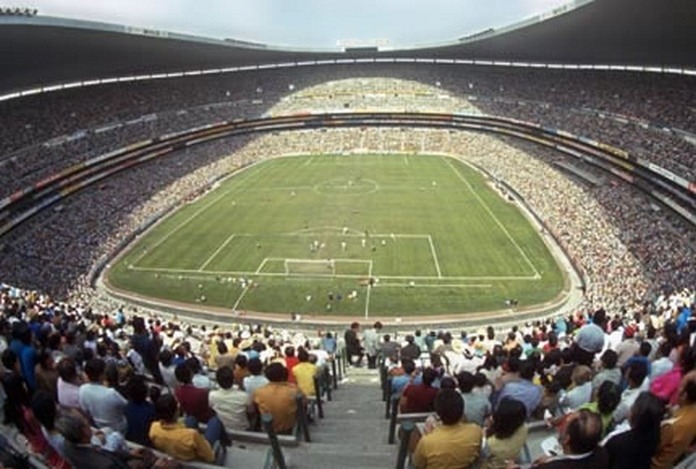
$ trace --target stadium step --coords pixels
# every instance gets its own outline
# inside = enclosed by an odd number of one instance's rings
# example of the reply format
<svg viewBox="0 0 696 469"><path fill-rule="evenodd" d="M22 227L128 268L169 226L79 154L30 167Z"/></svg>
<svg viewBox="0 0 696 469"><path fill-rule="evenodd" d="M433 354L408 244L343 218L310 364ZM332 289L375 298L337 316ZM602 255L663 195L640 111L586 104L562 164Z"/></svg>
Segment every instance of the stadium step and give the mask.
<svg viewBox="0 0 696 469"><path fill-rule="evenodd" d="M387 445L388 422L384 417L384 404L381 399L378 374L376 370L368 370L364 368L350 368L346 377L335 393L333 401L324 403L325 419L316 419L314 424L310 425L311 443L303 443L299 447L287 450L290 467L308 469L332 467L336 469L361 468L367 469L391 467L396 463L397 445Z"/></svg>

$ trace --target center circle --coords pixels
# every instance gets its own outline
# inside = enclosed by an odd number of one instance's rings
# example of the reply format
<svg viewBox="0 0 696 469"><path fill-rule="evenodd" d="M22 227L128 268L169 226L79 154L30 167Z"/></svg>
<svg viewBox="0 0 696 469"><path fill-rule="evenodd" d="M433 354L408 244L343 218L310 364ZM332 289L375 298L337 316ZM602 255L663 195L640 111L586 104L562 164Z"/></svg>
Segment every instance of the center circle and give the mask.
<svg viewBox="0 0 696 469"><path fill-rule="evenodd" d="M374 181L369 179L359 178L352 179L350 178L335 178L316 185L313 189L318 193L322 194L341 195L356 195L369 194L375 192L378 188L378 184Z"/></svg>

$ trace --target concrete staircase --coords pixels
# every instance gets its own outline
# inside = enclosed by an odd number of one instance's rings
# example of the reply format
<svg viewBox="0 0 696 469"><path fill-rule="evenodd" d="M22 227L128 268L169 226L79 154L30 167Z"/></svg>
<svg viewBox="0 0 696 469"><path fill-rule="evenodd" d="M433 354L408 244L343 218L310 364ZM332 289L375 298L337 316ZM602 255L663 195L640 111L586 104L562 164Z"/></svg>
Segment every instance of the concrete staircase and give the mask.
<svg viewBox="0 0 696 469"><path fill-rule="evenodd" d="M324 403L325 419L317 419L310 426L311 443L303 443L297 448L285 448L285 452L289 467L299 469L351 469L357 468L368 469L387 468L395 466L398 449L397 445L387 445L388 422L384 417L384 404L381 399L378 370L368 370L364 368L351 368L333 396L333 401Z"/></svg>

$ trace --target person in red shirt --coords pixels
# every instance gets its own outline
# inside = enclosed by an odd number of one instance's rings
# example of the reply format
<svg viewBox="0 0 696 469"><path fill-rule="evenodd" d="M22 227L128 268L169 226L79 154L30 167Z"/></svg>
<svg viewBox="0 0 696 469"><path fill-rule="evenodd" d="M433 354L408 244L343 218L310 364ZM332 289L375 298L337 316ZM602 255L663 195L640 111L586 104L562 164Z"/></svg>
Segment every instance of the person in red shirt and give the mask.
<svg viewBox="0 0 696 469"><path fill-rule="evenodd" d="M192 383L193 373L189 366L184 363L176 366L175 375L177 379L181 384L175 391L175 396L180 405L181 409L187 414L187 417L195 419L199 423L207 423L210 418L216 414L210 406L208 396L210 390L195 387Z"/></svg>
<svg viewBox="0 0 696 469"><path fill-rule="evenodd" d="M433 411L433 406L435 398L439 390L431 385L438 377L437 371L432 368L427 368L423 371L421 384L411 384L407 385L402 394L400 402L400 409L401 413L414 413L429 412Z"/></svg>
<svg viewBox="0 0 696 469"><path fill-rule="evenodd" d="M291 370L299 363L299 359L295 355L295 349L292 345L285 348L285 364L288 372L289 378L288 376L288 381L296 384L296 380L294 375Z"/></svg>

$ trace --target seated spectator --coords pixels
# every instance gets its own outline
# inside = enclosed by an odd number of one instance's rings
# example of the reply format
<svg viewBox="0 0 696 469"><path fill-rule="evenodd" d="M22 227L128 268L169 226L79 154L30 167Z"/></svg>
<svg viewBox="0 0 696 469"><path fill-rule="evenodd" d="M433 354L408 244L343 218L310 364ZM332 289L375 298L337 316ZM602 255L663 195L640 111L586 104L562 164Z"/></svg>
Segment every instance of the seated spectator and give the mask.
<svg viewBox="0 0 696 469"><path fill-rule="evenodd" d="M640 362L634 362L625 370L625 378L627 383L627 387L622 393L621 401L614 412L614 421L617 425L622 423L629 415L630 410L639 394L644 391L648 390L647 369L644 363Z"/></svg>
<svg viewBox="0 0 696 469"><path fill-rule="evenodd" d="M174 391L176 398L187 417L193 419L198 423L207 423L210 418L214 415L214 411L209 407L209 393L208 389L198 388L192 384L193 373L190 367L186 363L182 363L176 366L175 373L177 379L181 385Z"/></svg>
<svg viewBox="0 0 696 469"><path fill-rule="evenodd" d="M289 434L293 429L295 424L297 411L297 405L296 398L299 392L298 388L292 383L288 383L288 371L286 367L279 363L271 363L266 369L265 374L270 383L257 389L254 393L254 402L257 407L259 414L270 414L273 418L273 425L275 432Z"/></svg>
<svg viewBox="0 0 696 469"><path fill-rule="evenodd" d="M192 375L192 383L195 387L208 390L212 389L212 382L203 368L201 363L196 357L191 357L185 360L185 364L191 369Z"/></svg>
<svg viewBox="0 0 696 469"><path fill-rule="evenodd" d="M595 393L595 400L580 407L580 409L587 409L600 415L602 422L602 435L605 436L614 429L614 412L618 406L621 400L621 391L618 385L610 381L604 381Z"/></svg>
<svg viewBox="0 0 696 469"><path fill-rule="evenodd" d="M628 419L630 426L615 432L609 435L604 445L609 457L609 469L650 469L651 461L657 450L660 439L660 428L665 409L664 402L646 391L639 395L634 404Z"/></svg>
<svg viewBox="0 0 696 469"><path fill-rule="evenodd" d="M242 389L247 393L250 405L253 405L253 395L256 389L269 383L269 381L263 374L263 364L259 358L255 358L248 361L248 366L249 376L245 377L242 384L243 384Z"/></svg>
<svg viewBox="0 0 696 469"><path fill-rule="evenodd" d="M125 414L127 422L127 432L125 436L127 440L144 446L151 446L148 434L151 423L155 420L156 415L154 405L147 400L148 394L148 387L144 377L140 375L135 375L130 378L126 388L129 399L125 409Z"/></svg>
<svg viewBox="0 0 696 469"><path fill-rule="evenodd" d="M284 349L285 360L284 358L285 365L288 371L288 376L289 376L288 380L292 383L297 384L295 378L294 374L292 372L293 368L300 362L296 355L294 346L289 346Z"/></svg>
<svg viewBox="0 0 696 469"><path fill-rule="evenodd" d="M214 346L217 351L217 355L214 360L215 362L215 366L219 369L224 367L228 367L232 369L234 365L235 355L231 354L227 346L224 341L220 340Z"/></svg>
<svg viewBox="0 0 696 469"><path fill-rule="evenodd" d="M464 402L457 390L443 389L438 394L435 400L434 407L441 424L436 426L432 431L422 436L416 447L413 456L413 462L416 469L451 468L466 468L474 464L479 457L482 438L482 429L476 424L463 422L464 410Z"/></svg>
<svg viewBox="0 0 696 469"><path fill-rule="evenodd" d="M475 423L480 426L483 427L486 418L490 415L492 408L489 400L485 395L473 392L476 382L475 376L471 372L463 371L457 375L458 386L465 404L464 408L465 412L466 422Z"/></svg>
<svg viewBox="0 0 696 469"><path fill-rule="evenodd" d="M318 367L310 362L310 354L301 346L297 351L298 363L288 373L294 376L294 380L289 380L297 384L299 389L305 397L315 396L314 378L318 372Z"/></svg>
<svg viewBox="0 0 696 469"><path fill-rule="evenodd" d="M78 413L67 413L59 418L56 425L64 439L64 451L66 459L76 468L107 469L130 469L129 462L137 460L137 466L148 468L174 468L179 466L173 461L155 458L152 453L141 449L133 450L126 452L121 450L115 451L106 450L91 444L92 438L92 432L88 421Z"/></svg>
<svg viewBox="0 0 696 469"><path fill-rule="evenodd" d="M204 437L197 429L186 426L178 421L179 407L175 398L169 394L163 394L158 400L155 407L158 420L151 424L149 436L154 448L178 460L185 461L200 461L210 463L215 462L215 454L212 447L220 438L222 430L218 419L206 427L206 436Z"/></svg>
<svg viewBox="0 0 696 469"><path fill-rule="evenodd" d="M575 367L571 376L572 384L572 388L566 392L563 391L558 403L562 414L566 414L577 409L591 400L592 396L592 381L591 383L592 371L588 366L583 365L579 365Z"/></svg>
<svg viewBox="0 0 696 469"><path fill-rule="evenodd" d="M651 382L657 378L672 370L674 366L674 362L669 358L672 350L672 345L668 340L659 345L656 356L658 357L652 363L652 368L650 376Z"/></svg>
<svg viewBox="0 0 696 469"><path fill-rule="evenodd" d="M211 407L222 422L226 429L241 430L245 430L249 427L247 418L248 396L244 391L233 388L234 378L232 367L226 366L218 369L216 373L216 378L219 388L211 391L209 395L209 402Z"/></svg>
<svg viewBox="0 0 696 469"><path fill-rule="evenodd" d="M671 370L654 379L650 385L650 391L657 396L665 400L673 406L679 401L679 389L682 378L696 366L696 347L683 346L680 350L677 363Z"/></svg>
<svg viewBox="0 0 696 469"><path fill-rule="evenodd" d="M80 387L83 383L81 378L78 374L74 359L69 357L65 357L58 364L57 369L59 377L57 384L57 395L58 403L64 407L80 409L79 398L79 391Z"/></svg>
<svg viewBox="0 0 696 469"><path fill-rule="evenodd" d="M246 377L249 376L249 371L247 367L248 363L248 357L243 353L239 353L235 358L233 370L234 378L234 384L240 387L243 387L243 382Z"/></svg>
<svg viewBox="0 0 696 469"><path fill-rule="evenodd" d="M421 350L415 342L415 338L411 335L407 335L405 339L407 345L402 348L400 353L401 359L410 359L415 361L419 359L421 354Z"/></svg>
<svg viewBox="0 0 696 469"><path fill-rule="evenodd" d="M407 385L402 393L399 405L401 413L412 413L431 412L433 409L433 403L438 392L437 388L433 387L433 384L438 377L438 373L433 368L427 368L423 371L422 378L422 383Z"/></svg>
<svg viewBox="0 0 696 469"><path fill-rule="evenodd" d="M405 387L410 384L420 384L422 379L421 375L416 372L416 364L411 360L402 360L401 367L404 373L392 377L391 392L392 397L400 396Z"/></svg>
<svg viewBox="0 0 696 469"><path fill-rule="evenodd" d="M592 387L595 392L598 389L604 381L610 381L618 385L621 383L621 377L622 379L621 371L617 366L618 356L615 351L608 349L602 355L600 359L600 371L596 374L592 380Z"/></svg>
<svg viewBox="0 0 696 469"><path fill-rule="evenodd" d="M25 382L22 378L20 362L15 352L8 348L2 354L2 363L4 370L1 380L5 394L4 407L4 424L14 424L20 431L23 429L22 406L30 406L30 395Z"/></svg>
<svg viewBox="0 0 696 469"><path fill-rule="evenodd" d="M511 398L522 402L527 410L528 419L540 405L542 397L542 388L532 382L535 373L534 364L529 361L525 361L520 364L519 374L520 380L510 381L505 384L501 390L497 400L498 403L507 398Z"/></svg>
<svg viewBox="0 0 696 469"><path fill-rule="evenodd" d="M685 375L679 387L678 396L679 409L674 414L672 418L662 422L660 434L660 442L656 453L652 460L652 469L664 469L671 468L693 444L696 439L696 371L692 371Z"/></svg>
<svg viewBox="0 0 696 469"><path fill-rule="evenodd" d="M108 428L125 435L128 427L124 413L127 404L127 400L113 388L108 388L101 383L104 378L105 364L103 360L96 358L89 359L85 366L85 372L90 382L81 385L79 392L79 398L80 408L86 412L92 419L95 425L99 428Z"/></svg>
<svg viewBox="0 0 696 469"><path fill-rule="evenodd" d="M526 408L522 403L513 399L505 399L500 404L492 416L487 432L485 452L484 468L493 469L502 469L507 467L507 462L517 460L527 439L528 430L525 424L526 416Z"/></svg>
<svg viewBox="0 0 696 469"><path fill-rule="evenodd" d="M648 376L651 376L652 372L651 366L651 362L648 358L652 350L652 347L650 343L646 341L644 341L639 344L638 351L626 361L625 366L629 365L634 362L639 361L645 364L648 371Z"/></svg>

